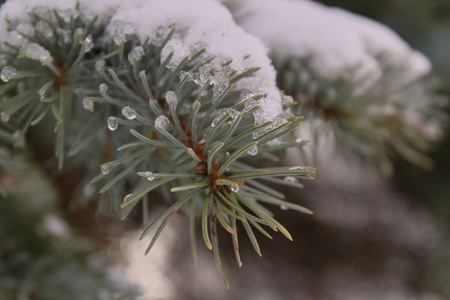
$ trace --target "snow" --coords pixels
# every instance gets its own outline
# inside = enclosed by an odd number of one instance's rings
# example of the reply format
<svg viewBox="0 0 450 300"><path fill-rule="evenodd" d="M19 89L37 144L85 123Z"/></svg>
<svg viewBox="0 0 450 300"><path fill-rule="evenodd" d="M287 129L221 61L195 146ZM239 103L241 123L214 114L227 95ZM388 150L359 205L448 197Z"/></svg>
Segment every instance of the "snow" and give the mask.
<svg viewBox="0 0 450 300"><path fill-rule="evenodd" d="M254 67L262 68L253 75L240 80L235 84L234 89L245 91L257 88L262 89L268 96L259 100L262 107L258 115L259 122L273 120L282 112L281 95L276 85L276 72L267 55L267 50L260 40L249 34L236 24L229 10L220 3L213 0L156 0L146 1L132 0L125 2L120 0L96 1L80 0L80 17L88 21L96 14L100 15L100 21L107 26L107 37L113 38L116 44L124 43L127 39L137 36L142 41L150 36L150 42L159 45L172 27L176 28L173 38L167 43L162 51L163 60L173 51L174 55L168 66L173 71L186 56L191 55L204 48L203 57L226 61L233 60L225 69L241 72ZM23 23L30 19L28 13L31 9L43 13L42 7L56 7L63 18L70 18L70 14L78 14L73 8L76 0L53 1L49 0L10 0L0 8L0 34L6 38L12 34L7 32L6 17L14 24ZM216 69L216 76L212 78L215 100L228 87L229 82L224 71ZM21 37L13 32L16 39Z"/></svg>
<svg viewBox="0 0 450 300"><path fill-rule="evenodd" d="M230 6L235 9L234 14L237 21L246 31L260 38L266 46L271 49L271 56L277 63L281 63L292 57L311 57L315 71L327 78L335 78L341 75L350 68L357 67L357 77L364 77L369 76L376 80L381 74L382 70L375 56L381 54L387 54L390 64L397 65L402 63L409 68L404 72L412 77L418 77L430 71L431 65L427 58L422 54L414 50L389 28L369 19L338 8L329 7L307 0L244 0L230 0Z"/></svg>

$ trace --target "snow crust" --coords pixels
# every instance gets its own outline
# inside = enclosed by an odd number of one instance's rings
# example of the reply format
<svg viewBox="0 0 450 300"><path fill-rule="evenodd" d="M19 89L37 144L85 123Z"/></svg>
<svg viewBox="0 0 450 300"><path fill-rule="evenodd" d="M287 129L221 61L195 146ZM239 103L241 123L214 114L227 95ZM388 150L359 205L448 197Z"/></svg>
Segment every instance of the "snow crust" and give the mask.
<svg viewBox="0 0 450 300"><path fill-rule="evenodd" d="M366 77L371 76L374 80L381 76L382 70L374 56L385 53L393 65L403 64L409 68L406 73L416 78L430 71L431 65L428 59L422 54L412 49L399 36L386 26L359 15L354 14L339 8L328 7L318 3L306 0L232 0L227 2L234 9L235 17L239 24L248 32L260 38L271 51L271 55L276 62L282 62L292 57L311 57L315 71L327 78L335 78L350 68L357 67L357 77Z"/></svg>

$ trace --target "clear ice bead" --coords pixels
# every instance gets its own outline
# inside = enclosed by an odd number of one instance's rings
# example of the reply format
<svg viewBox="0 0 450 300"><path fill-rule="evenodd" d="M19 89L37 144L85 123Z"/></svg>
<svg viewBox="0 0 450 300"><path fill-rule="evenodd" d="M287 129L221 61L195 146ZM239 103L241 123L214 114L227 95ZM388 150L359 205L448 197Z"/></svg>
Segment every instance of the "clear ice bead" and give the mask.
<svg viewBox="0 0 450 300"><path fill-rule="evenodd" d="M295 166L297 167L292 167L288 169L291 170L296 170L294 171L301 170L308 170L308 168L303 166Z"/></svg>
<svg viewBox="0 0 450 300"><path fill-rule="evenodd" d="M132 120L136 118L136 116L135 112L131 107L127 106L122 108L122 112L123 116L129 120Z"/></svg>
<svg viewBox="0 0 450 300"><path fill-rule="evenodd" d="M6 123L7 122L10 120L10 116L6 113L4 112L3 111L0 115L1 120Z"/></svg>
<svg viewBox="0 0 450 300"><path fill-rule="evenodd" d="M85 39L84 41L85 45L85 50L86 54L88 52L94 47L92 34L89 34Z"/></svg>
<svg viewBox="0 0 450 300"><path fill-rule="evenodd" d="M109 173L109 167L107 166L101 166L101 172L104 176L105 175Z"/></svg>
<svg viewBox="0 0 450 300"><path fill-rule="evenodd" d="M107 121L107 125L109 129L109 130L113 131L117 129L118 127L118 121L116 117L112 116L110 116Z"/></svg>
<svg viewBox="0 0 450 300"><path fill-rule="evenodd" d="M122 45L121 44L126 42L125 35L123 32L116 32L113 37L113 42L118 46Z"/></svg>
<svg viewBox="0 0 450 300"><path fill-rule="evenodd" d="M108 88L107 84L103 83L99 85L99 92L102 93L106 93L108 89Z"/></svg>
<svg viewBox="0 0 450 300"><path fill-rule="evenodd" d="M294 101L292 96L282 94L281 97L281 101L283 105L288 105L293 103Z"/></svg>
<svg viewBox="0 0 450 300"><path fill-rule="evenodd" d="M96 72L100 73L101 72L105 65L105 61L103 60L99 60L95 62L95 68Z"/></svg>
<svg viewBox="0 0 450 300"><path fill-rule="evenodd" d="M140 60L145 53L143 47L139 46L135 46L130 52L128 56L128 59L131 65L133 65L136 61Z"/></svg>
<svg viewBox="0 0 450 300"><path fill-rule="evenodd" d="M247 152L249 155L253 156L257 155L258 151L258 147L255 145L251 147Z"/></svg>
<svg viewBox="0 0 450 300"><path fill-rule="evenodd" d="M161 128L162 129L167 130L168 127L170 122L168 118L166 116L162 115L161 115L157 117L155 121L155 125Z"/></svg>
<svg viewBox="0 0 450 300"><path fill-rule="evenodd" d="M90 97L85 97L84 99L83 97L83 102L82 104L84 109L85 109L92 112L94 108L94 103Z"/></svg>
<svg viewBox="0 0 450 300"><path fill-rule="evenodd" d="M295 177L289 176L288 176L283 179L283 180L288 183L295 184L299 183L298 182L298 181Z"/></svg>
<svg viewBox="0 0 450 300"><path fill-rule="evenodd" d="M1 79L3 82L7 82L11 80L17 73L17 69L13 67L9 66L5 66L2 70L0 75Z"/></svg>
<svg viewBox="0 0 450 300"><path fill-rule="evenodd" d="M154 180L155 177L153 173L149 171L148 171L144 173L145 177L150 181Z"/></svg>
<svg viewBox="0 0 450 300"><path fill-rule="evenodd" d="M70 8L65 8L67 9L60 9L57 11L60 17L67 23L69 23L72 16L74 20L75 19L79 16L79 15L78 11L74 9Z"/></svg>
<svg viewBox="0 0 450 300"><path fill-rule="evenodd" d="M174 103L174 107L176 107L178 103L178 99L176 93L172 91L168 91L165 96L166 102L170 105L171 101L172 102Z"/></svg>
<svg viewBox="0 0 450 300"><path fill-rule="evenodd" d="M53 31L51 27L50 27L46 21L40 20L42 21L37 22L36 27L36 28L44 37L48 38L52 38L53 36Z"/></svg>
<svg viewBox="0 0 450 300"><path fill-rule="evenodd" d="M125 196L123 200L123 202L127 202L133 195L134 194L129 194Z"/></svg>
<svg viewBox="0 0 450 300"><path fill-rule="evenodd" d="M50 53L50 52L41 46L35 43L31 43L31 44L26 45L21 48L19 55L20 56L26 57L33 60L38 60L42 62L43 63L50 63L54 60L53 59Z"/></svg>
<svg viewBox="0 0 450 300"><path fill-rule="evenodd" d="M282 205L281 204L280 209L284 210L288 210L290 209L286 206Z"/></svg>
<svg viewBox="0 0 450 300"><path fill-rule="evenodd" d="M198 105L200 105L200 103L197 99L193 104L192 106L192 110L195 111Z"/></svg>
<svg viewBox="0 0 450 300"><path fill-rule="evenodd" d="M239 189L239 185L231 185L231 191L235 193L238 193Z"/></svg>

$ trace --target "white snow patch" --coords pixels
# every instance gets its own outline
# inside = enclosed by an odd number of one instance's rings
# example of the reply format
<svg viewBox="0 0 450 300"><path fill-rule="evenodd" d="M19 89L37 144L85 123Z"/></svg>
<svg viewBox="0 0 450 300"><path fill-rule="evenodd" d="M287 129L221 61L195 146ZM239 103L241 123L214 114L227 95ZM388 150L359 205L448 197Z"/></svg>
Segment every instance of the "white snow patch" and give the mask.
<svg viewBox="0 0 450 300"><path fill-rule="evenodd" d="M382 70L375 56L384 53L389 58L389 62L395 65L402 63L409 68L404 73L416 78L430 71L431 66L429 60L422 54L412 49L399 36L386 26L366 18L338 8L327 7L321 4L306 0L244 0L231 0L231 7L237 8L235 12L235 17L239 24L248 32L260 38L266 46L271 49L271 54L275 61L283 62L291 57L311 57L314 67L318 73L327 78L335 78L350 68L357 68L357 77L371 76L375 81L381 74Z"/></svg>

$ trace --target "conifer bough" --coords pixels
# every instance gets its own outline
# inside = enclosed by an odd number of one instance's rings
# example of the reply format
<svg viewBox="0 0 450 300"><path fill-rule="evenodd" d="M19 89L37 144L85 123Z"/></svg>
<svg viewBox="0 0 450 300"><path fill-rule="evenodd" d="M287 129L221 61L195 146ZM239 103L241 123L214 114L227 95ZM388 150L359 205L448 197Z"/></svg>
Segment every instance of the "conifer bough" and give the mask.
<svg viewBox="0 0 450 300"><path fill-rule="evenodd" d="M202 12L197 23L171 22L171 11L166 21L155 20L153 30L142 36L141 32L109 12L98 15L87 14L88 4L86 0L71 7L65 2L56 8L39 5L39 1L30 1L25 14L14 10L18 1L8 1L2 9L2 17L6 17L2 50L0 100L2 126L5 132L15 131L16 147L21 146L30 127L39 125L44 130L43 120L54 119L55 153L59 167L63 169L65 157L89 153L88 168L95 163L100 173L90 181L98 187L100 194L106 194L111 198L124 198L120 206L123 219L140 203L146 216L149 201L158 194L172 202L169 208L150 223L142 234L141 239L156 230L147 250L149 251L174 214L183 209L189 215L192 252L196 257L195 222L200 218L203 240L207 248L213 251L218 268L227 287L228 283L221 264L217 235L221 226L230 233L238 265L242 265L239 254L238 223L243 227L257 253L261 254L253 229L271 238L266 228L280 232L292 241L289 233L263 204L269 204L311 214L307 208L285 201L283 194L266 185L266 182L302 188L297 179L312 179L313 167L271 167L255 168L245 158L258 155L261 159L277 160L273 152L304 145L303 141L293 142L284 138L301 124L301 118L293 115L284 95L276 88L275 77L262 45L254 41L235 25L225 8L211 1L203 1L226 17L224 39L249 40L246 45L235 44L236 51L228 54L216 47L223 42L215 38L203 40L197 38L219 33L202 27ZM160 1L149 1L146 8L156 10L164 4Z"/></svg>

